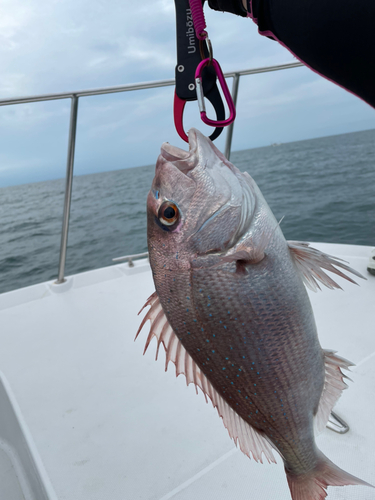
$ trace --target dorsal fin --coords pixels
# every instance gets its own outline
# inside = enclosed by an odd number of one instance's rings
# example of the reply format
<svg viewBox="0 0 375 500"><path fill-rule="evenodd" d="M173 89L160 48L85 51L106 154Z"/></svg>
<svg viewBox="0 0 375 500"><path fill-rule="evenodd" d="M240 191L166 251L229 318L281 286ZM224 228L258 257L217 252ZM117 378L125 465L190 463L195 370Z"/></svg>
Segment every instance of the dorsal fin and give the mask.
<svg viewBox="0 0 375 500"><path fill-rule="evenodd" d="M347 360L336 355L336 351L327 350L323 350L325 365L325 381L323 391L321 396L317 413L315 419L315 426L317 433L322 432L326 425L331 411L341 395L343 390L348 387L343 378L349 379L346 375L342 373L341 369L350 370L350 366L355 366Z"/></svg>
<svg viewBox="0 0 375 500"><path fill-rule="evenodd" d="M320 290L319 282L331 289L337 288L342 289L339 285L322 270L325 269L355 284L358 283L336 268L339 267L361 278L366 279L361 274L345 264L343 260L336 258L309 246L308 242L287 241L293 259L297 267L306 286L314 291Z"/></svg>
<svg viewBox="0 0 375 500"><path fill-rule="evenodd" d="M166 351L166 363L165 370L167 370L170 360L176 365L176 375L185 374L187 385L194 383L196 390L201 389L207 401L207 397L209 398L223 420L224 425L228 431L229 435L240 448L242 452L250 458L252 454L255 461L263 463L262 458L262 452L269 463L276 463L272 450L272 446L264 436L241 418L226 402L214 388L210 382L187 352L172 329L164 313L156 292L154 292L147 301L145 305L140 312L147 306L151 306L147 313L143 319L135 338L137 338L140 332L147 320L151 321L150 331L146 341L145 353L153 337L157 338L156 360L158 355L160 345L163 344Z"/></svg>

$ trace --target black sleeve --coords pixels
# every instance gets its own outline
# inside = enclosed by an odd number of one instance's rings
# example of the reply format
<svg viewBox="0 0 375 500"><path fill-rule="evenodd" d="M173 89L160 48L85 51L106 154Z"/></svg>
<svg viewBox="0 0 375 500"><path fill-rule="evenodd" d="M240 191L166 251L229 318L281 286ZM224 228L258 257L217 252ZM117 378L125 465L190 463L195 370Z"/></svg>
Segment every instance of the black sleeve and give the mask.
<svg viewBox="0 0 375 500"><path fill-rule="evenodd" d="M258 26L260 34L273 38L278 41L300 60L316 72L356 95L375 108L375 0L248 0L248 6L249 14ZM220 0L220 10L226 10L224 4L232 4L235 0Z"/></svg>
<svg viewBox="0 0 375 500"><path fill-rule="evenodd" d="M215 10L224 12L229 12L243 17L247 17L247 10L244 8L242 0L208 0L209 7Z"/></svg>

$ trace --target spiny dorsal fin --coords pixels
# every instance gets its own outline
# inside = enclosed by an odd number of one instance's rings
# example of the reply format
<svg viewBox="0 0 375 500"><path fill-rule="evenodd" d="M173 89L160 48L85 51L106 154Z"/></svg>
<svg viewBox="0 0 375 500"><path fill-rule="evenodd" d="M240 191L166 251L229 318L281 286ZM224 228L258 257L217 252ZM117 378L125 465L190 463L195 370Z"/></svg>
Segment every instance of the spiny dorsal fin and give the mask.
<svg viewBox="0 0 375 500"><path fill-rule="evenodd" d="M319 282L331 289L337 288L342 289L339 285L322 270L325 269L347 280L352 283L357 284L356 282L338 269L339 267L361 278L366 279L361 274L345 264L343 260L329 255L309 246L309 243L293 241L287 241L288 245L297 268L300 272L305 285L309 288L314 291L320 290Z"/></svg>
<svg viewBox="0 0 375 500"><path fill-rule="evenodd" d="M326 425L330 414L334 406L342 394L342 391L348 387L343 378L349 379L346 375L342 373L341 369L350 370L350 366L355 366L347 360L336 355L336 351L323 350L325 365L325 381L323 391L321 396L317 413L315 419L315 426L317 433L322 432Z"/></svg>
<svg viewBox="0 0 375 500"><path fill-rule="evenodd" d="M276 463L272 450L271 444L267 441L265 437L246 422L231 408L215 389L185 349L171 327L164 313L156 292L154 292L148 300L140 312L147 306L151 306L149 310L143 319L135 338L137 338L140 332L147 320L151 321L150 331L146 341L145 353L153 337L157 337L157 344L156 359L162 343L166 351L166 371L171 360L176 366L176 375L185 374L187 385L194 383L196 390L201 389L207 401L207 397L209 398L223 420L224 425L228 431L229 435L240 448L242 452L250 458L251 453L255 461L263 463L262 458L262 452L269 463Z"/></svg>

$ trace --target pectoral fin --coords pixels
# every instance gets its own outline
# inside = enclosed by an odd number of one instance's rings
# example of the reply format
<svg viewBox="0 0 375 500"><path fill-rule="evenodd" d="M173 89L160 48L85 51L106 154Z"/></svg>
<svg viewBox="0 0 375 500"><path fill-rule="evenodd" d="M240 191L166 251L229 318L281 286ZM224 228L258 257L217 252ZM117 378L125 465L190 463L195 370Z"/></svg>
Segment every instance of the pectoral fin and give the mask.
<svg viewBox="0 0 375 500"><path fill-rule="evenodd" d="M220 262L243 262L249 264L256 264L262 261L266 254L266 250L274 235L276 230L279 226L284 218L283 216L275 227L263 232L260 237L256 242L251 238L236 246L234 251L230 251L220 258Z"/></svg>
<svg viewBox="0 0 375 500"><path fill-rule="evenodd" d="M145 305L140 312L147 306L151 306L144 318L136 335L136 339L147 320L151 321L150 331L146 341L145 353L153 337L157 338L157 344L156 359L162 343L166 352L166 361L165 370L167 370L170 360L176 365L176 375L185 374L187 385L193 383L197 391L198 386L202 391L207 401L207 397L209 398L223 420L224 425L233 441L240 447L241 451L249 457L251 453L255 461L262 463L262 452L269 463L276 463L272 450L272 446L263 435L248 424L232 409L215 389L199 367L185 349L171 327L164 313L156 292L154 292L147 301Z"/></svg>
<svg viewBox="0 0 375 500"><path fill-rule="evenodd" d="M343 260L329 255L309 246L309 243L293 241L288 241L288 245L293 259L300 274L306 286L314 291L320 290L319 282L331 289L337 288L342 289L323 269L336 274L352 283L357 284L356 282L337 268L339 267L363 279L367 279L361 274L345 264Z"/></svg>

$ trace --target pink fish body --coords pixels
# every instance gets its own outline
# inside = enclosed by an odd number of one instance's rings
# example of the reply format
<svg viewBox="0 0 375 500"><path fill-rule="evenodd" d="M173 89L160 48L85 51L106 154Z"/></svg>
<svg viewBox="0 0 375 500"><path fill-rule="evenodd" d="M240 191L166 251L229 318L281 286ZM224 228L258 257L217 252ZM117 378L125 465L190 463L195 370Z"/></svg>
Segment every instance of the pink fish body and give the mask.
<svg viewBox="0 0 375 500"><path fill-rule="evenodd" d="M348 279L336 266L359 275L340 262L302 243L286 241L277 222L253 179L229 163L213 144L196 129L189 132L189 153L164 143L156 165L155 177L147 199L149 255L156 291L145 304L151 306L140 327L150 318L151 327L146 349L154 335L166 348L167 364L171 359L176 365L177 374L184 373L188 382L196 385L212 400L231 436L244 453L262 462L262 453L270 463L274 460L273 449L283 458L292 500L320 500L325 498L327 485L368 484L336 467L316 446L314 432L324 429L332 408L346 386L341 368L348 369L349 362L320 347L313 314L305 285L317 289L319 281L332 289L339 286L322 270L324 268Z"/></svg>

